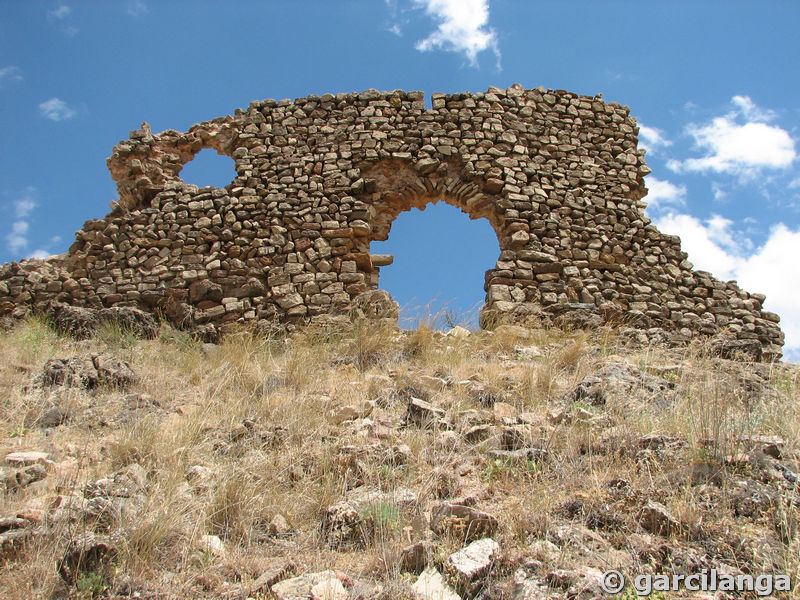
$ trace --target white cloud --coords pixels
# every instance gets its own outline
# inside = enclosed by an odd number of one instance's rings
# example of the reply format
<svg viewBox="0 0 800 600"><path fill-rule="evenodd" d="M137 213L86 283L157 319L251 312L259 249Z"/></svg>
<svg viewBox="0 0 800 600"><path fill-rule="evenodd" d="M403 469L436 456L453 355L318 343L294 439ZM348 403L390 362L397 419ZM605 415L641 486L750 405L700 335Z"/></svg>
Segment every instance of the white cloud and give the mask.
<svg viewBox="0 0 800 600"><path fill-rule="evenodd" d="M141 0L131 0L127 3L126 12L127 14L135 18L141 17L149 13L149 7Z"/></svg>
<svg viewBox="0 0 800 600"><path fill-rule="evenodd" d="M78 29L72 25L72 8L65 4L59 2L56 8L47 12L47 20L68 36L71 37L78 33Z"/></svg>
<svg viewBox="0 0 800 600"><path fill-rule="evenodd" d="M786 336L786 349L790 351L796 361L800 356L800 295L800 278L797 267L797 258L800 254L800 229L792 231L782 223L773 228L767 241L758 251L743 262L737 271L738 280L744 289L756 291L767 295L765 307L781 316L781 326Z"/></svg>
<svg viewBox="0 0 800 600"><path fill-rule="evenodd" d="M59 5L54 9L48 12L47 14L50 19L61 21L67 18L71 14L72 10L68 5L63 4L59 3Z"/></svg>
<svg viewBox="0 0 800 600"><path fill-rule="evenodd" d="M751 121L772 121L776 116L775 111L759 109L749 96L741 96L737 95L732 98L731 102L738 110L743 117Z"/></svg>
<svg viewBox="0 0 800 600"><path fill-rule="evenodd" d="M51 99L41 103L38 106L40 113L43 117L57 122L69 119L74 117L78 114L74 109L70 108L66 103L58 98L51 98Z"/></svg>
<svg viewBox="0 0 800 600"><path fill-rule="evenodd" d="M714 118L710 123L703 125L690 125L687 132L694 137L697 147L706 153L703 157L683 160L668 160L667 167L677 172L687 171L727 173L746 179L752 178L763 169L781 169L789 167L796 158L795 142L787 131L777 126L764 123L775 118L774 112L759 109L748 96L734 96L731 102L735 110L723 116Z"/></svg>
<svg viewBox="0 0 800 600"><path fill-rule="evenodd" d="M24 251L28 244L27 234L29 229L29 224L25 221L21 220L13 223L11 232L6 237L7 246L10 251L15 254L18 254Z"/></svg>
<svg viewBox="0 0 800 600"><path fill-rule="evenodd" d="M14 219L10 230L5 236L5 240L8 250L18 258L43 258L52 255L51 248L60 244L61 240L60 236L54 236L47 242L38 241L39 246L33 251L29 251L30 241L30 235L32 228L30 216L38 205L36 198L37 192L36 188L28 185L14 200L10 202L10 206L13 210Z"/></svg>
<svg viewBox="0 0 800 600"><path fill-rule="evenodd" d="M37 205L37 204L34 198L35 194L35 188L28 186L22 193L13 203L16 217L20 219L27 217Z"/></svg>
<svg viewBox="0 0 800 600"><path fill-rule="evenodd" d="M650 153L655 154L661 149L672 144L672 142L665 137L663 131L657 128L651 127L641 124L639 124L639 146L643 149Z"/></svg>
<svg viewBox="0 0 800 600"><path fill-rule="evenodd" d="M665 180L660 180L650 174L646 179L648 193L645 198L648 203L648 208L652 210L658 210L664 208L664 205L681 206L685 205L687 189L684 185L677 185Z"/></svg>
<svg viewBox="0 0 800 600"><path fill-rule="evenodd" d="M436 48L464 54L472 66L477 66L477 55L481 52L489 49L494 52L499 64L500 56L496 33L487 27L489 20L489 7L488 0L413 0L414 4L425 9L427 14L439 21L438 28L427 37L416 44L416 48L421 51L429 51Z"/></svg>
<svg viewBox="0 0 800 600"><path fill-rule="evenodd" d="M704 158L688 159L682 163L687 170L692 171L740 172L745 169L765 167L770 168L781 168L789 166L796 157L793 140L785 130L762 123L751 122L743 125L736 124L726 117L715 118L710 125L695 130L693 134L699 145L709 151Z"/></svg>
<svg viewBox="0 0 800 600"><path fill-rule="evenodd" d="M8 66L0 68L0 85L4 82L17 82L22 80L21 72L19 68L15 66Z"/></svg>
<svg viewBox="0 0 800 600"><path fill-rule="evenodd" d="M737 267L740 263L740 259L733 251L731 244L732 239L727 229L732 222L716 215L704 223L691 215L679 213L670 213L655 220L656 227L662 232L680 236L683 250L689 254L689 258L697 268L709 271L718 277L725 280L734 279Z"/></svg>
<svg viewBox="0 0 800 600"><path fill-rule="evenodd" d="M727 193L723 187L717 182L712 182L712 192L715 200L719 202L724 201L727 197Z"/></svg>
<svg viewBox="0 0 800 600"><path fill-rule="evenodd" d="M387 30L397 36L402 38L402 26L407 23L407 19L402 18L398 7L397 0L385 0L385 3L389 12L391 25L387 26Z"/></svg>
<svg viewBox="0 0 800 600"><path fill-rule="evenodd" d="M6 243L9 250L13 253L18 255L25 251L28 245L28 238L27 236L30 226L26 219L32 212L37 205L35 198L36 190L32 186L28 186L12 202L15 220L11 226L11 230L6 236Z"/></svg>
<svg viewBox="0 0 800 600"><path fill-rule="evenodd" d="M794 360L800 359L800 304L797 300L800 295L800 272L795 264L800 253L800 229L793 231L782 223L773 226L765 243L754 251L751 241L732 229L732 221L716 215L704 222L690 215L673 213L656 220L655 224L663 232L680 236L683 249L697 268L709 271L721 279L735 279L742 288L750 292L766 294L765 309L779 314L786 341L784 349L788 357Z"/></svg>

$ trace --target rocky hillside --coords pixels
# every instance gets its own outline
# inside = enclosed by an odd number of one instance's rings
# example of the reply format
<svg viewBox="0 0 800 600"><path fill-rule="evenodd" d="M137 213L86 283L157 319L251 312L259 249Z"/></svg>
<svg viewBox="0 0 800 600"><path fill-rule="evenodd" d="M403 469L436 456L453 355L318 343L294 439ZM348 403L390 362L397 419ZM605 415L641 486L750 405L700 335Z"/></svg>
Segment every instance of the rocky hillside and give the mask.
<svg viewBox="0 0 800 600"><path fill-rule="evenodd" d="M0 423L0 598L283 599L585 599L601 597L600 573L616 568L631 581L636 574L690 574L712 569L725 574L785 573L800 578L798 482L800 467L800 372L796 366L720 358L702 344L671 348L637 341L624 330L566 331L503 326L492 332L400 330L391 325L363 321L346 328L231 334L213 346L165 325L132 329L112 319L87 329L29 318L0 335L0 378L3 390ZM651 597L725 598L725 594L658 594ZM630 583L618 598L637 596Z"/></svg>

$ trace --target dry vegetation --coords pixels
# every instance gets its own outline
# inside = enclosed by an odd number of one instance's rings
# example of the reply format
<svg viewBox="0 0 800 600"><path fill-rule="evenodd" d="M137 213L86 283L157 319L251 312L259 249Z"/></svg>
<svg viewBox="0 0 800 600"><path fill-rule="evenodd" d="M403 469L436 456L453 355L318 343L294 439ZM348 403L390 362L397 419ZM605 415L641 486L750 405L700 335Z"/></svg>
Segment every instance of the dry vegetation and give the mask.
<svg viewBox="0 0 800 600"><path fill-rule="evenodd" d="M246 331L228 335L219 346L205 345L165 325L158 340L140 341L123 331L106 328L95 340L79 341L59 335L43 320L30 319L0 337L0 460L10 452L33 450L50 454L46 478L25 487L4 490L0 517L27 513L42 521L39 534L0 560L0 599L120 597L167 598L271 598L269 590L251 587L262 573L291 564L288 576L333 569L382 587L381 598L406 598L416 575L402 571L402 548L420 540L432 541L431 563L441 565L465 543L456 530L435 536L428 527L429 508L437 502L470 503L497 517L502 556L479 593L485 598L515 598L511 577L518 567L543 577L555 569L622 567L630 572L723 564L745 572L782 571L800 577L797 494L782 468L796 474L800 445L800 382L797 368L783 364L747 364L708 357L705 347L624 349L613 330L585 332L501 330L457 337L422 327L406 333L384 323L364 322L340 330L307 329L290 336L256 337ZM141 380L128 389L43 387L35 382L48 358L103 351L128 362ZM105 572L85 572L67 585L55 568L71 538L88 530L110 535L118 552ZM675 385L656 394L644 384L615 390L612 385L602 400L569 396L584 378L605 366L621 363ZM381 490L389 499L359 507L359 533L337 546L323 525L327 509L355 490ZM86 513L86 485L122 471L141 484L136 492L105 513ZM444 423L404 423L411 397L424 400L447 412ZM641 509L650 500L662 503L674 517L675 528L654 532L642 524ZM491 452L498 449L535 448L540 453L521 458ZM416 495L410 502L391 502L392 493L408 489ZM60 409L64 424L45 423L54 408Z"/></svg>

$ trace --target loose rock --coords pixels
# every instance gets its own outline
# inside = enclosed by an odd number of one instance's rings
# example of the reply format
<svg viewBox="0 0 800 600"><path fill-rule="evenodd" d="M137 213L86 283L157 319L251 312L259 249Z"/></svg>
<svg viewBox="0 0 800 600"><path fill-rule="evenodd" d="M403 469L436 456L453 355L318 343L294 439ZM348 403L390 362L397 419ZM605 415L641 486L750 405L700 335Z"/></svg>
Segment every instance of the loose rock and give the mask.
<svg viewBox="0 0 800 600"><path fill-rule="evenodd" d="M438 535L448 532L467 542L473 541L482 537L490 536L497 530L498 522L493 515L468 506L445 502L434 506L431 512L430 528Z"/></svg>

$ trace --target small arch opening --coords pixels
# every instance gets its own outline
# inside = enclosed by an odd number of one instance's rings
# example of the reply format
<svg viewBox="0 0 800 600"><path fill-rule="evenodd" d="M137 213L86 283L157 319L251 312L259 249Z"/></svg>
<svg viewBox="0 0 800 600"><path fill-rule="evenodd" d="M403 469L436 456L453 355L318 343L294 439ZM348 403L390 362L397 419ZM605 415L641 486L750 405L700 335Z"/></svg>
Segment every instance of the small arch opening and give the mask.
<svg viewBox="0 0 800 600"><path fill-rule="evenodd" d="M198 152L190 162L184 165L179 174L184 183L196 185L200 187L212 186L219 188L223 188L232 183L236 176L235 161L229 156L220 154L211 148L204 148Z"/></svg>
<svg viewBox="0 0 800 600"><path fill-rule="evenodd" d="M399 324L402 328L413 328L421 324L427 324L440 329L446 329L454 325L460 325L474 330L478 328L478 318L486 297L483 285L486 270L494 268L494 261L501 254L497 235L488 220L481 218L473 220L459 209L444 202L429 203L424 209L413 209L402 213L394 220L387 241L373 241L369 250L373 254L389 254L395 256L392 265L380 267L379 288L389 292L401 308Z"/></svg>

